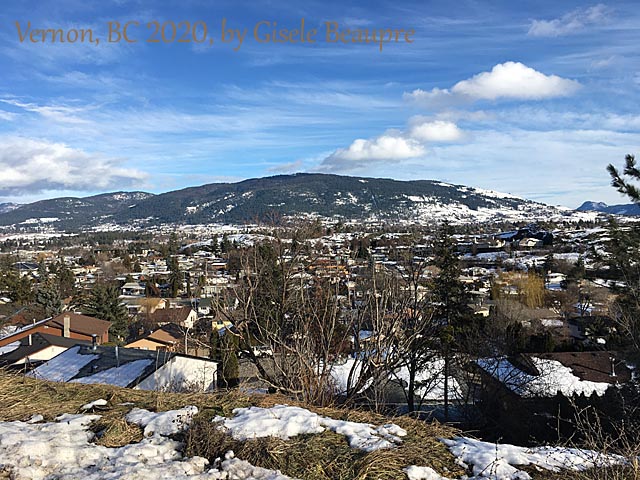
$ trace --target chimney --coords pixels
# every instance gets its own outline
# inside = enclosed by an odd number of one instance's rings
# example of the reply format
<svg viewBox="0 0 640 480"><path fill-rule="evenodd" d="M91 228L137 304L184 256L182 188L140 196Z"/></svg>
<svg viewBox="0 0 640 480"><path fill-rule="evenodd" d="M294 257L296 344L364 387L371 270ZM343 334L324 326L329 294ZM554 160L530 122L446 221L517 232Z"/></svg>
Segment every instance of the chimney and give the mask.
<svg viewBox="0 0 640 480"><path fill-rule="evenodd" d="M95 351L97 347L97 336L96 334L92 334L92 350Z"/></svg>
<svg viewBox="0 0 640 480"><path fill-rule="evenodd" d="M68 338L70 338L70 317L66 314L63 318L63 337Z"/></svg>

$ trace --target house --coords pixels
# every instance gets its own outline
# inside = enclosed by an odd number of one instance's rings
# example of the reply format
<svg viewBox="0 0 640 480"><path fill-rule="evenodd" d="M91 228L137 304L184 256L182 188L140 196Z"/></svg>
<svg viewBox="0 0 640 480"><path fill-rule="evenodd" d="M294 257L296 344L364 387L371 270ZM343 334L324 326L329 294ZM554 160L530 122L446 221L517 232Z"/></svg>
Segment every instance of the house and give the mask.
<svg viewBox="0 0 640 480"><path fill-rule="evenodd" d="M512 358L500 357L480 359L476 362L485 378L494 387L499 384L502 389L522 398L536 398L553 397L559 392L568 397L575 395L603 395L609 387L627 382L631 379L631 372L624 362L618 360L613 352L600 351L586 352L567 352L521 355Z"/></svg>
<svg viewBox="0 0 640 480"><path fill-rule="evenodd" d="M124 284L121 288L121 296L136 296L140 297L145 295L146 287L141 285L137 282L129 282Z"/></svg>
<svg viewBox="0 0 640 480"><path fill-rule="evenodd" d="M216 384L217 363L212 360L173 353L112 346L90 346L76 345L41 365L27 374L32 377L51 381L90 384L105 384L129 388L162 391L198 391L203 392L212 391Z"/></svg>
<svg viewBox="0 0 640 480"><path fill-rule="evenodd" d="M0 367L10 368L29 369L47 361L74 346L80 344L90 345L90 342L85 342L75 339L41 333L35 333L25 337L18 341L9 344L0 348Z"/></svg>
<svg viewBox="0 0 640 480"><path fill-rule="evenodd" d="M511 441L523 441L534 438L541 442L557 438L560 418L571 418L577 407L605 405L616 386L631 380L631 373L624 363L616 359L613 352L595 351L591 352L575 352L523 354L511 357L498 357L478 359L470 364L475 375L468 380L468 386L485 422L496 434Z"/></svg>
<svg viewBox="0 0 640 480"><path fill-rule="evenodd" d="M541 239L533 238L523 238L523 239L519 241L519 246L522 248L538 248L543 246L543 242Z"/></svg>
<svg viewBox="0 0 640 480"><path fill-rule="evenodd" d="M125 298L121 297L120 300L127 308L130 314L140 314L153 313L157 310L167 308L169 303L167 299L162 298L144 297L131 297Z"/></svg>
<svg viewBox="0 0 640 480"><path fill-rule="evenodd" d="M157 351L156 350L173 352L178 350L180 346L184 344L185 333L184 328L172 323L168 323L126 345L125 348L134 348Z"/></svg>
<svg viewBox="0 0 640 480"><path fill-rule="evenodd" d="M91 342L95 336L98 344L109 342L109 329L111 322L76 313L69 312L65 312L57 316L44 319L34 323L21 326L16 329L12 332L0 338L0 347L13 343L36 333L43 333L56 336Z"/></svg>
<svg viewBox="0 0 640 480"><path fill-rule="evenodd" d="M147 314L143 314L141 319L150 325L163 325L169 323L173 323L181 326L185 328L192 328L197 318L197 314L194 309L187 307L178 307L176 308L165 308L156 310Z"/></svg>

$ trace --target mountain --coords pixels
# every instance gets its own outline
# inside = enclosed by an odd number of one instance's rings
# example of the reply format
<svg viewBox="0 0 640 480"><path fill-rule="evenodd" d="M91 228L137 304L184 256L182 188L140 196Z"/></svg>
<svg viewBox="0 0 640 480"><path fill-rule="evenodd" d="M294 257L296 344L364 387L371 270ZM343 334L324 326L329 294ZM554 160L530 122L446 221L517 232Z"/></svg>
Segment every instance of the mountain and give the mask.
<svg viewBox="0 0 640 480"><path fill-rule="evenodd" d="M20 204L12 203L0 203L0 214L9 212L16 209L16 208L20 207Z"/></svg>
<svg viewBox="0 0 640 480"><path fill-rule="evenodd" d="M581 206L576 209L579 211L594 211L608 214L627 215L631 216L640 215L640 205L634 204L626 204L612 205L610 206L602 202L585 201Z"/></svg>
<svg viewBox="0 0 640 480"><path fill-rule="evenodd" d="M0 225L8 225L17 224L30 225L53 224L57 227L64 229L75 228L99 224L101 222L106 221L124 209L132 207L138 202L153 196L153 194L142 192L115 192L81 198L71 197L64 197L41 201L22 205L0 214Z"/></svg>
<svg viewBox="0 0 640 480"><path fill-rule="evenodd" d="M295 174L245 180L237 183L216 183L154 195L142 192L105 194L84 198L61 198L24 205L8 213L0 214L0 225L31 224L39 225L44 223L63 229L94 227L107 224L142 226L163 224L250 223L271 218L301 216L360 222L386 221L395 222L425 222L446 218L453 222L484 221L526 221L558 218L576 214L572 210L553 207L498 192L428 180L405 181L320 174Z"/></svg>

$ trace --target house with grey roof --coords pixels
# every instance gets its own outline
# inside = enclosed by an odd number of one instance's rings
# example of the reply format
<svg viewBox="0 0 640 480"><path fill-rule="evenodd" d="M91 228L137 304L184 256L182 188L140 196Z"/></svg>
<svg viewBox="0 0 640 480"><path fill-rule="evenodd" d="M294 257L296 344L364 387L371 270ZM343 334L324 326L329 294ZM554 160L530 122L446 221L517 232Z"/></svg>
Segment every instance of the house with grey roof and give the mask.
<svg viewBox="0 0 640 480"><path fill-rule="evenodd" d="M177 392L184 391L196 391L203 392L212 391L216 384L217 363L213 360L164 351L154 351L131 348L123 348L116 346L76 345L31 371L28 375L35 378L52 381L91 384L105 384L136 389Z"/></svg>

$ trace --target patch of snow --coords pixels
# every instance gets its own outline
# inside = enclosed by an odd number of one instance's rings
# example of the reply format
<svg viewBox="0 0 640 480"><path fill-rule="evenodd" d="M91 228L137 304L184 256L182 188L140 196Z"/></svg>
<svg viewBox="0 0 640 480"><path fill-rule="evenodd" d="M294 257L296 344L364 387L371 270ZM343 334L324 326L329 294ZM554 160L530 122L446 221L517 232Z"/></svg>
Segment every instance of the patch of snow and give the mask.
<svg viewBox="0 0 640 480"><path fill-rule="evenodd" d="M565 324L564 323L561 319L542 319L541 322L543 326L548 327L561 327Z"/></svg>
<svg viewBox="0 0 640 480"><path fill-rule="evenodd" d="M44 417L40 414L35 414L25 423L32 424L38 423L44 421Z"/></svg>
<svg viewBox="0 0 640 480"><path fill-rule="evenodd" d="M430 467L424 467L413 465L403 469L409 480L450 480L446 477L443 477Z"/></svg>
<svg viewBox="0 0 640 480"><path fill-rule="evenodd" d="M445 364L444 359L436 358L428 362L417 372L415 380L417 385L416 391L416 395L424 400L444 400L444 381L445 383L444 368ZM451 375L449 375L448 384L448 393L449 399L463 399L462 390L456 379ZM394 373L392 377L408 383L409 379L409 372L407 367L403 366Z"/></svg>
<svg viewBox="0 0 640 480"><path fill-rule="evenodd" d="M498 480L531 480L531 475L513 466L532 465L555 472L565 469L577 471L582 471L589 468L609 466L625 462L621 456L605 455L589 450L554 447L542 447L528 448L505 444L490 443L463 437L451 439L440 439L461 462L473 465L472 470L476 479L487 478Z"/></svg>
<svg viewBox="0 0 640 480"><path fill-rule="evenodd" d="M79 409L85 411L90 410L96 407L106 406L108 404L107 400L102 399L98 399L98 400L93 401L84 405Z"/></svg>
<svg viewBox="0 0 640 480"><path fill-rule="evenodd" d="M336 433L347 437L350 447L369 452L385 448L390 448L402 442L401 437L406 435L406 431L394 424L388 424L376 427L370 424L338 420L323 416L302 408L283 405L277 405L271 408L250 407L234 409L235 418L216 417L212 420L221 424L220 428L228 432L237 440L245 440L271 436L286 439L303 434L315 434L323 432L326 428Z"/></svg>
<svg viewBox="0 0 640 480"><path fill-rule="evenodd" d="M248 480L291 480L279 472L253 466L247 462L234 458L233 452L228 452L224 460L215 468L207 469L210 463L202 457L183 458L180 452L182 443L157 435L145 438L140 442L117 448L109 448L92 443L94 435L89 428L89 424L100 417L96 415L63 415L55 422L32 425L24 422L0 422L0 463L3 473L14 480L43 480L47 479L70 480L80 479L87 480L112 480L124 478L140 480L155 480L168 477L174 480L221 480L225 479Z"/></svg>
<svg viewBox="0 0 640 480"><path fill-rule="evenodd" d="M128 422L137 424L144 427L144 436L147 437L154 435L166 436L178 433L187 428L191 422L194 415L198 413L198 408L195 406L189 406L181 409L155 413L144 409L135 408L128 413L125 418Z"/></svg>

